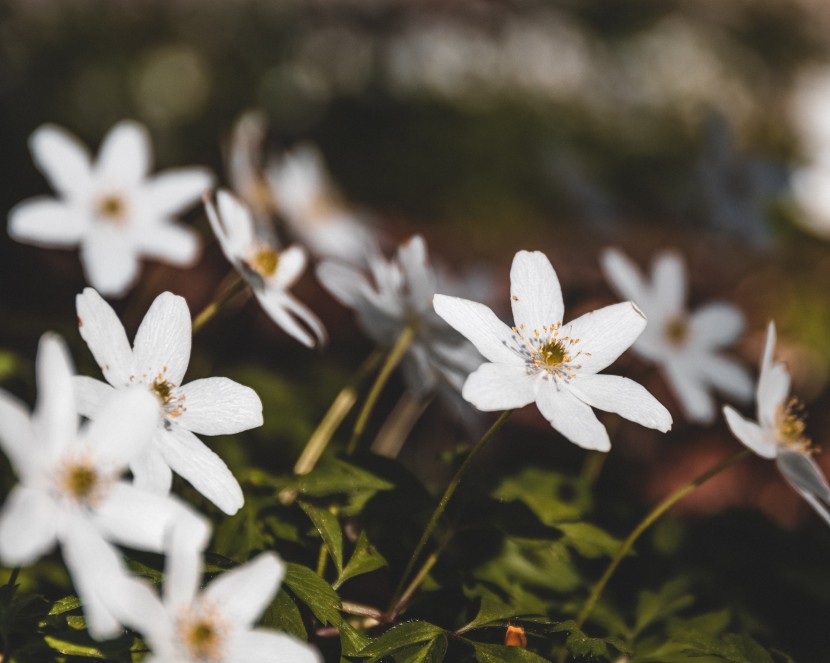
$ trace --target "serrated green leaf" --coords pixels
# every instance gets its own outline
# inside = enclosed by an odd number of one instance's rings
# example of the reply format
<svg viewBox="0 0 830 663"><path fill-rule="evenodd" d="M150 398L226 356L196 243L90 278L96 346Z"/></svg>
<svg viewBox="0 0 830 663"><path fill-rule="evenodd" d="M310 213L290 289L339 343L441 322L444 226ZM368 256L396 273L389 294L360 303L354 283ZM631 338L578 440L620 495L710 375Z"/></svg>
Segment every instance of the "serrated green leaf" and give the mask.
<svg viewBox="0 0 830 663"><path fill-rule="evenodd" d="M448 641L445 634L441 634L426 644L423 643L403 648L394 654L394 659L395 663L441 663L444 659L448 645Z"/></svg>
<svg viewBox="0 0 830 663"><path fill-rule="evenodd" d="M375 491L390 490L394 488L394 484L350 463L334 458L328 458L322 460L314 470L307 474L298 476L278 477L273 482L273 486L279 490L286 489L295 490L300 496L319 497L325 497L330 495L363 491Z"/></svg>
<svg viewBox="0 0 830 663"><path fill-rule="evenodd" d="M694 598L686 592L687 582L682 579L668 581L657 592L645 590L639 593L635 615L634 637L656 620L664 620L694 602Z"/></svg>
<svg viewBox="0 0 830 663"><path fill-rule="evenodd" d="M77 644L49 636L45 636L44 640L51 648L63 654L82 657L103 659L107 656L96 647Z"/></svg>
<svg viewBox="0 0 830 663"><path fill-rule="evenodd" d="M337 625L342 621L339 609L341 605L341 601L337 593L330 587L328 583L309 568L295 563L287 563L284 585L290 589L300 601L307 605L317 619L323 623Z"/></svg>
<svg viewBox="0 0 830 663"><path fill-rule="evenodd" d="M506 594L512 596L516 588L535 586L565 593L573 591L581 585L581 579L573 564L568 548L559 541L554 542L516 537L506 537L501 552L474 570L475 577L494 584ZM545 611L530 607L529 611Z"/></svg>
<svg viewBox="0 0 830 663"><path fill-rule="evenodd" d="M669 621L667 628L667 632L670 638L681 639L699 632L710 635L716 635L722 633L728 626L731 620L731 611L727 609L719 611L707 613L690 618L678 619L676 618Z"/></svg>
<svg viewBox="0 0 830 663"><path fill-rule="evenodd" d="M353 627L345 620L341 620L339 625L342 654L349 656L358 656L360 651L366 647L371 641L371 639Z"/></svg>
<svg viewBox="0 0 830 663"><path fill-rule="evenodd" d="M504 478L492 494L496 499L508 501L521 500L545 525L554 525L559 522L573 520L582 516L590 504L590 494L582 484L559 473L536 467L525 467L516 475Z"/></svg>
<svg viewBox="0 0 830 663"><path fill-rule="evenodd" d="M622 542L598 527L589 523L581 522L555 524L555 527L565 534L563 542L577 551L582 556L592 559L605 556L612 557L616 554Z"/></svg>
<svg viewBox="0 0 830 663"><path fill-rule="evenodd" d="M430 640L445 632L442 628L424 621L409 621L393 627L374 640L359 652L359 656L372 657L372 661L377 660L394 652L404 647Z"/></svg>
<svg viewBox="0 0 830 663"><path fill-rule="evenodd" d="M260 622L262 626L290 634L301 640L307 640L307 633L299 609L287 592L281 590L267 608Z"/></svg>
<svg viewBox="0 0 830 663"><path fill-rule="evenodd" d="M270 536L264 531L259 513L262 506L262 500L252 499L247 499L245 505L233 516L222 519L215 531L213 548L216 552L237 562L243 562L247 560L253 551L264 550L270 548L273 542Z"/></svg>
<svg viewBox="0 0 830 663"><path fill-rule="evenodd" d="M537 654L528 650L518 647L493 644L487 644L468 641L475 647L476 659L479 663L548 663L548 660Z"/></svg>
<svg viewBox="0 0 830 663"><path fill-rule="evenodd" d="M608 654L608 644L623 653L630 654L631 650L625 643L614 637L599 638L589 637L577 627L574 620L568 620L557 624L550 630L553 632L568 632L565 643L567 649L575 656L599 657Z"/></svg>
<svg viewBox="0 0 830 663"><path fill-rule="evenodd" d="M342 532L338 517L327 509L321 508L305 501L298 501L299 505L310 519L321 536L328 552L334 562L338 573L343 574L343 545Z"/></svg>
<svg viewBox="0 0 830 663"><path fill-rule="evenodd" d="M471 630L485 626L494 622L508 619L516 615L516 608L490 597L482 597L478 612L471 622L456 631L456 634L459 635Z"/></svg>
<svg viewBox="0 0 830 663"><path fill-rule="evenodd" d="M695 640L689 642L686 650L689 654L698 656L713 655L731 663L774 663L770 654L759 644L747 634L736 634L728 633L718 637L708 637L704 634L700 634Z"/></svg>
<svg viewBox="0 0 830 663"><path fill-rule="evenodd" d="M60 599L53 604L48 613L50 616L59 615L64 613L81 607L81 601L77 596L71 595Z"/></svg>
<svg viewBox="0 0 830 663"><path fill-rule="evenodd" d="M345 581L356 576L368 573L382 567L387 566L387 560L371 545L364 529L360 534L356 544L355 549L349 561L334 584L335 589L339 588Z"/></svg>

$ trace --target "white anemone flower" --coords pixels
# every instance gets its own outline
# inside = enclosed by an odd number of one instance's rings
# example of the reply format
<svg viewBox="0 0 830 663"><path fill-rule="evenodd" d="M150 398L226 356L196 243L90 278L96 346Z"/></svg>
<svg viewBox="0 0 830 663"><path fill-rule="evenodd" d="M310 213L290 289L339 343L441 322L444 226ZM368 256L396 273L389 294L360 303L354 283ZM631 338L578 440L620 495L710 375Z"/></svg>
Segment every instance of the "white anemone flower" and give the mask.
<svg viewBox="0 0 830 663"><path fill-rule="evenodd" d="M320 152L313 145L303 144L286 153L269 164L266 174L277 209L293 235L319 257L333 259L352 264L365 264L368 257L376 252L377 240L365 221L348 208L337 193L326 172Z"/></svg>
<svg viewBox="0 0 830 663"><path fill-rule="evenodd" d="M31 418L22 402L0 390L0 444L21 480L8 497L0 514L0 560L8 566L29 564L60 542L65 561L82 602L90 632L96 638L114 637L121 629L110 608L112 593L127 577L119 554L107 541L154 552L173 549L175 559L201 550L207 542L209 527L203 519L174 498L151 495L121 480L129 461L149 443L156 425L157 402L145 390L133 389L114 395L101 406L97 420L79 429L71 361L60 337L47 334L42 338L37 357L38 403Z"/></svg>
<svg viewBox="0 0 830 663"><path fill-rule="evenodd" d="M226 257L251 287L257 300L272 320L287 333L308 347L326 343L326 332L318 318L291 294L287 291L301 276L306 264L306 255L301 247L294 245L280 252L275 238L268 232L268 228L257 226L248 208L228 192L219 191L217 195L217 209L209 200L205 201L206 211L214 232Z"/></svg>
<svg viewBox="0 0 830 663"><path fill-rule="evenodd" d="M716 405L711 390L716 390L740 402L748 402L752 394L752 380L747 370L736 361L722 354L721 350L736 341L744 331L744 317L737 307L723 302L711 302L692 312L686 309L687 277L682 259L674 252L666 251L657 255L652 265L651 282L644 278L637 266L623 253L615 249L606 249L601 256L601 264L611 287L620 296L633 301L649 319L646 329L634 342L632 351L659 365L686 418L695 423L712 423L716 414Z"/></svg>
<svg viewBox="0 0 830 663"><path fill-rule="evenodd" d="M79 411L93 420L97 418L101 405L113 390L131 389L140 384L156 397L155 432L149 445L129 463L136 485L151 492L166 494L170 491L173 470L225 513L232 515L244 504L244 498L240 486L224 462L196 436L234 434L263 424L262 405L257 394L250 388L223 377L205 378L182 384L191 354L191 319L185 299L166 291L156 298L140 325L131 348L124 328L114 311L93 288L86 288L76 299L79 329L108 383L84 376L75 377Z"/></svg>
<svg viewBox="0 0 830 663"><path fill-rule="evenodd" d="M67 248L79 245L81 261L88 281L104 295L122 297L138 278L139 258L151 258L181 266L194 264L200 252L200 236L192 229L174 222L172 217L195 204L212 182L212 175L202 167L169 170L152 177L148 176L151 164L151 145L147 130L137 122L125 121L118 124L106 135L94 165L88 151L75 137L59 126L45 125L37 129L30 138L30 148L35 162L58 194L58 198L43 196L20 202L9 214L9 234L15 240L47 247Z"/></svg>
<svg viewBox="0 0 830 663"><path fill-rule="evenodd" d="M391 346L408 325L414 330L414 339L407 350L402 366L410 390L420 397L428 394L441 384L446 383L459 390L466 376L481 363L481 359L470 345L436 316L432 308L432 301L436 287L436 277L430 265L425 240L417 234L401 245L394 260L387 260L377 254L370 260L371 280L361 271L356 268L332 261L322 262L317 269L317 276L325 288L342 304L356 311L359 323L367 335L379 344Z"/></svg>
<svg viewBox="0 0 830 663"><path fill-rule="evenodd" d="M757 422L746 419L728 405L723 408L724 415L733 434L746 446L761 457L775 460L779 470L787 482L810 504L829 526L830 523L830 488L819 467L811 457L814 450L807 436L799 401L789 398L790 374L783 363L773 361L776 338L774 323L770 322L756 391L756 410Z"/></svg>
<svg viewBox="0 0 830 663"><path fill-rule="evenodd" d="M285 566L276 554L267 552L232 570L225 572L198 592L201 558L198 554L180 558L180 563L172 565L168 563L162 602L148 586L135 584L120 593L118 614L124 622L144 636L153 653L147 660L151 663L269 663L277 661L296 663L320 663L322 659L312 647L286 634L254 627L257 619L274 597L285 574Z"/></svg>
<svg viewBox="0 0 830 663"><path fill-rule="evenodd" d="M510 273L512 310L516 327L509 328L484 304L438 294L434 299L435 311L448 323L471 341L482 355L489 360L468 377L463 387L462 396L480 410L497 411L519 408L535 401L541 413L562 436L583 448L604 451L611 449L608 433L591 408L612 412L644 426L665 432L671 428L672 418L668 411L640 384L623 377L597 374L618 358L642 332L646 325L644 314L631 302L615 304L581 316L563 325L564 305L559 281L549 260L543 253L520 251L515 255Z"/></svg>

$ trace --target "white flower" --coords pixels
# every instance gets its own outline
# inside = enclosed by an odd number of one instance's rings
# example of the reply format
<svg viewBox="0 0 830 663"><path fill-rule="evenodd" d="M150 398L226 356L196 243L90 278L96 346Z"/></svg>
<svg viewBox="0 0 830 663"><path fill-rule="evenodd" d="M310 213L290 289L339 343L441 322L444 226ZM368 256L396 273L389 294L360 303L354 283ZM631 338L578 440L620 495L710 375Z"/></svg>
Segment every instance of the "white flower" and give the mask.
<svg viewBox="0 0 830 663"><path fill-rule="evenodd" d="M147 661L155 663L270 663L279 661L287 663L319 663L322 659L312 647L288 635L265 629L253 628L257 619L276 594L285 572L285 566L274 553L263 553L247 563L224 573L210 583L202 592L198 592L201 560L200 555L182 556L174 566L168 563L162 602L147 586L133 585L121 593L120 604L116 612L125 623L144 635L154 653Z"/></svg>
<svg viewBox="0 0 830 663"><path fill-rule="evenodd" d="M275 238L267 232L267 228L257 227L248 209L230 194L220 190L217 195L218 211L210 201L206 200L205 205L208 217L225 256L250 285L258 301L275 323L292 336L308 347L325 343L326 333L318 318L306 307L287 291L300 277L307 261L304 251L297 245L292 246L280 252Z"/></svg>
<svg viewBox="0 0 830 663"><path fill-rule="evenodd" d="M265 226L271 221L276 208L269 184L265 178L263 164L263 146L267 132L267 120L264 113L256 111L247 111L235 122L226 155L226 168L231 188L250 209L256 223Z"/></svg>
<svg viewBox="0 0 830 663"><path fill-rule="evenodd" d="M347 208L336 192L326 173L320 153L315 147L305 144L295 148L270 164L266 173L277 208L293 234L317 256L335 259L352 264L365 264L367 257L376 251L376 239L364 221Z"/></svg>
<svg viewBox="0 0 830 663"><path fill-rule="evenodd" d="M714 389L742 402L748 401L752 392L752 380L746 369L736 361L720 353L721 349L736 341L743 332L744 323L741 312L730 304L719 302L710 303L693 312L685 310L687 279L682 259L674 252L663 252L656 257L652 267L651 282L647 281L633 262L619 250L608 249L601 255L601 263L611 287L620 296L633 301L649 320L645 330L631 348L638 354L660 366L687 419L699 423L712 423L716 413L716 404L709 390Z"/></svg>
<svg viewBox="0 0 830 663"><path fill-rule="evenodd" d="M98 638L115 636L120 629L108 606L114 587L126 577L119 554L106 542L111 541L139 549L162 553L167 547L170 537L177 538L176 549L194 552L205 546L210 529L203 519L175 499L148 494L119 479L130 461L150 440L156 425L157 402L144 390L132 389L112 396L100 409L98 419L79 430L71 362L61 339L46 334L41 341L37 359L38 404L31 418L20 401L0 390L0 443L21 480L11 492L0 515L0 560L7 565L29 564L59 542L78 594L82 599L90 632Z"/></svg>
<svg viewBox="0 0 830 663"><path fill-rule="evenodd" d="M167 291L156 298L142 321L131 349L123 326L113 310L93 288L87 288L76 299L79 329L109 384L84 376L75 377L80 412L93 419L97 418L100 405L113 390L129 389L141 384L156 397L156 429L151 442L130 464L136 485L144 489L161 494L169 493L173 470L227 514L234 514L244 503L241 487L220 457L205 446L194 433L209 435L232 434L262 425L262 402L253 390L224 377L198 379L183 386L182 381L189 362L191 349L191 320L186 300Z"/></svg>
<svg viewBox="0 0 830 663"><path fill-rule="evenodd" d="M596 374L613 362L643 331L646 321L641 311L630 302L613 305L584 315L563 326L564 307L559 281L548 258L540 252L519 251L514 258L511 270L511 303L516 326L512 329L499 320L489 308L479 303L438 294L433 303L437 313L472 342L491 363L485 363L467 378L461 395L480 410L495 411L519 408L535 401L540 411L556 430L580 447L602 451L610 450L610 441L606 430L592 411L592 407L618 414L639 424L665 432L670 429L672 420L668 411L642 386L626 378Z"/></svg>
<svg viewBox="0 0 830 663"><path fill-rule="evenodd" d="M391 346L407 326L412 325L416 336L408 349L402 366L410 389L420 396L428 393L445 381L459 390L464 379L481 361L474 349L436 316L432 308L432 299L435 293L435 275L430 266L425 242L421 236L415 235L400 246L395 260L388 261L377 255L370 259L371 281L358 269L334 262L323 262L318 266L317 276L326 289L342 304L355 309L360 326L374 340L383 345Z"/></svg>
<svg viewBox="0 0 830 663"><path fill-rule="evenodd" d="M9 235L16 240L48 247L78 247L86 276L90 283L107 296L122 296L136 281L141 257L153 258L183 266L191 265L199 255L200 238L194 230L173 222L172 217L193 204L211 184L213 178L207 170L194 168L170 170L149 178L151 148L146 129L137 123L126 121L116 125L105 137L98 157L94 165L86 148L64 129L51 125L45 125L36 130L30 138L30 148L36 164L48 179L58 195L57 199L44 196L20 202L9 214Z"/></svg>
<svg viewBox="0 0 830 663"><path fill-rule="evenodd" d="M743 444L762 457L775 460L779 470L787 481L813 508L830 526L830 488L821 471L811 456L813 449L804 432L804 424L798 401L789 398L790 376L784 363L773 363L773 357L776 339L774 323L770 322L764 353L762 358L756 396L756 410L757 422L747 420L728 405L723 408L724 415L732 432Z"/></svg>

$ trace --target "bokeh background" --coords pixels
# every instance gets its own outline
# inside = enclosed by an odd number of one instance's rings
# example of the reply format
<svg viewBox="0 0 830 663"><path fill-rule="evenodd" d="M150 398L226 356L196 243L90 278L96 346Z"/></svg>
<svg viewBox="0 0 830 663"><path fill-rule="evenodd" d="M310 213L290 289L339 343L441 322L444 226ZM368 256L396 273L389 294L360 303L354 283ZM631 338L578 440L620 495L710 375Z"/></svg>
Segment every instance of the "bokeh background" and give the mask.
<svg viewBox="0 0 830 663"><path fill-rule="evenodd" d="M830 443L830 296L830 206L804 180L821 180L830 158L830 10L822 0L451 1L411 0L1 0L0 5L0 217L20 200L49 191L28 155L27 136L44 121L63 125L95 149L110 126L127 117L146 123L153 135L157 168L205 163L226 183L224 160L233 123L247 110L260 109L269 121L268 148L275 152L305 141L318 145L344 197L382 229L389 249L416 231L425 234L435 260L460 277L471 271L483 274L492 303L507 317L507 272L516 249L537 249L548 253L563 283L568 318L615 300L598 269L600 249L616 244L645 266L658 249L675 246L688 261L692 306L713 299L732 301L745 311L748 331L733 353L755 368L769 318L778 324L781 353L794 375L794 391L806 404L809 432L818 445ZM778 476L773 465L755 458L718 479L686 501L644 544L648 554L624 568L613 591L643 586L650 567L680 565L699 580L705 605L749 606L745 627L804 662L828 660L830 645L826 624L830 611L830 532ZM193 365L261 385L269 417L261 437L283 443L253 452L226 444L222 455L239 464L256 461L288 468L331 398L370 347L346 312L308 274L297 291L328 327L332 343L322 352L305 351L277 330L252 303L210 326L196 344ZM635 522L647 506L738 447L721 421L707 428L686 424L656 371L629 356L618 370L645 383L675 413L675 430L667 437L613 420L615 446L598 479L597 522ZM0 240L0 360L5 387L33 402L32 360L40 333L53 328L68 337L82 372L95 368L74 330L74 296L85 285L76 253L18 245L6 237ZM189 271L147 264L137 289L116 306L132 334L153 296L168 289L186 296L194 313L214 298L229 272L200 209L186 217L205 233L205 257ZM579 469L584 455L552 434L533 407L519 415L510 449L491 449L491 466L512 461ZM450 409L438 404L417 425L401 459L436 488L447 474L439 455L466 437Z"/></svg>

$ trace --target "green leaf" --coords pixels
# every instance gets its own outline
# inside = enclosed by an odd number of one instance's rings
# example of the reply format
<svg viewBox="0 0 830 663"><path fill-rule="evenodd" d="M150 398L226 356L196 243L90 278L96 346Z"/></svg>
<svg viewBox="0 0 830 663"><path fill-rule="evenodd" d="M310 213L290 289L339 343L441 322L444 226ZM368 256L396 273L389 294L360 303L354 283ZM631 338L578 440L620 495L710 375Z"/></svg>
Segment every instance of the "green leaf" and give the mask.
<svg viewBox="0 0 830 663"><path fill-rule="evenodd" d="M710 636L702 633L696 638L687 643L686 651L693 656L713 655L731 663L774 663L770 654L747 634L735 634L727 633L720 637Z"/></svg>
<svg viewBox="0 0 830 663"><path fill-rule="evenodd" d="M343 547L342 532L338 517L327 509L318 507L308 502L300 501L299 505L311 520L320 534L327 549L336 566L338 573L343 573Z"/></svg>
<svg viewBox="0 0 830 663"><path fill-rule="evenodd" d="M556 625L550 630L554 632L568 632L564 646L576 657L598 657L608 655L608 645L623 653L632 654L631 649L622 641L614 637L598 638L590 637L578 628L574 620L567 620Z"/></svg>
<svg viewBox="0 0 830 663"><path fill-rule="evenodd" d="M370 638L354 628L342 618L339 625L340 633L340 637L342 654L349 656L359 656L361 651L371 642Z"/></svg>
<svg viewBox="0 0 830 663"><path fill-rule="evenodd" d="M327 625L339 625L342 620L339 610L341 601L337 593L330 587L328 583L309 568L295 563L287 563L284 585L292 591L298 599L308 606L317 619Z"/></svg>
<svg viewBox="0 0 830 663"><path fill-rule="evenodd" d="M643 591L639 593L637 605L634 632L634 636L640 633L648 626L658 620L663 620L693 603L695 598L686 592L687 582L683 579L676 579L665 583L657 592L649 591Z"/></svg>
<svg viewBox="0 0 830 663"><path fill-rule="evenodd" d="M560 541L555 542L517 537L507 537L504 542L502 552L475 569L475 577L492 583L512 597L517 587L524 588L531 586L540 587L563 593L574 591L583 583L573 564L567 547ZM537 610L531 607L531 612L544 611L544 606Z"/></svg>
<svg viewBox="0 0 830 663"><path fill-rule="evenodd" d="M563 542L577 551L580 555L592 559L605 556L613 557L620 548L621 542L603 530L591 524L583 522L575 522L573 523L561 523L554 526L565 534Z"/></svg>
<svg viewBox="0 0 830 663"><path fill-rule="evenodd" d="M263 530L262 521L259 515L262 499L249 498L239 512L229 518L223 518L215 531L214 542L214 551L237 562L243 562L250 558L252 551L262 550L270 548L273 542L268 534Z"/></svg>
<svg viewBox="0 0 830 663"><path fill-rule="evenodd" d="M387 560L371 545L364 529L360 534L354 551L349 561L334 584L335 589L339 588L345 581L356 576L368 573L382 567L387 566Z"/></svg>
<svg viewBox="0 0 830 663"><path fill-rule="evenodd" d="M359 655L365 657L372 657L372 661L378 660L404 647L427 641L437 637L446 632L439 627L424 621L411 621L392 627L360 651Z"/></svg>
<svg viewBox="0 0 830 663"><path fill-rule="evenodd" d="M574 520L582 516L590 504L590 494L585 485L561 474L537 467L526 467L516 475L504 479L492 494L497 499L506 501L521 500L545 525L554 525L562 521Z"/></svg>
<svg viewBox="0 0 830 663"><path fill-rule="evenodd" d="M468 641L475 647L476 659L479 663L548 663L548 659L546 659L537 654L522 648L495 644L487 644Z"/></svg>
<svg viewBox="0 0 830 663"><path fill-rule="evenodd" d="M107 657L99 648L91 646L87 646L58 639L47 635L44 639L51 648L65 655L103 659Z"/></svg>
<svg viewBox="0 0 830 663"><path fill-rule="evenodd" d="M494 622L502 621L515 616L516 612L515 607L508 605L490 597L482 597L477 615L473 619L473 620L455 632L459 635L471 630L485 626Z"/></svg>
<svg viewBox="0 0 830 663"><path fill-rule="evenodd" d="M77 596L71 595L58 600L54 603L48 613L51 616L59 615L81 607L81 601Z"/></svg>
<svg viewBox="0 0 830 663"><path fill-rule="evenodd" d="M287 592L281 590L266 610L260 622L262 626L290 634L301 640L307 640L308 636L299 609Z"/></svg>
<svg viewBox="0 0 830 663"><path fill-rule="evenodd" d="M417 644L410 647L405 647L395 653L394 657L395 663L441 663L444 659L448 645L448 641L445 634L440 634L434 639L426 644Z"/></svg>
<svg viewBox="0 0 830 663"><path fill-rule="evenodd" d="M273 481L273 486L279 490L286 488L296 490L300 496L323 497L336 494L364 491L374 491L389 490L394 488L394 484L356 466L341 460L333 458L327 458L320 461L317 467L306 475L281 477L277 478Z"/></svg>

